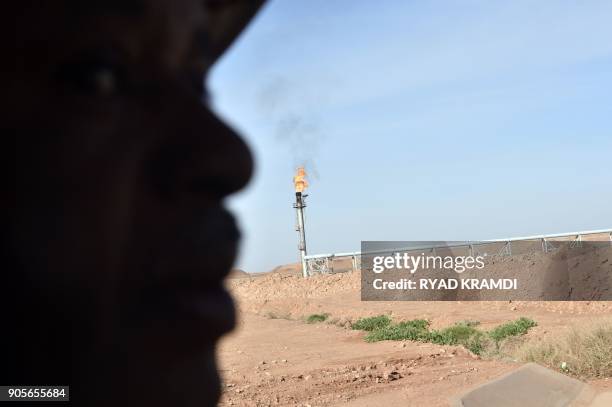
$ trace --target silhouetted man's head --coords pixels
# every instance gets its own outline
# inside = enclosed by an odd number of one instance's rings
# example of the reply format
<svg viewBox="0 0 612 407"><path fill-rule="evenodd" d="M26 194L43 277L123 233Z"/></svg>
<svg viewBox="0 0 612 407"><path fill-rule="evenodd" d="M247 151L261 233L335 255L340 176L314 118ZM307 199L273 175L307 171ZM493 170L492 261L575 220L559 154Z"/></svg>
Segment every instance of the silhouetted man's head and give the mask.
<svg viewBox="0 0 612 407"><path fill-rule="evenodd" d="M8 355L3 361L2 384L37 385L71 385L71 397L77 405L148 405L197 406L214 405L219 394L214 358L214 346L218 338L233 327L234 312L231 301L221 284L233 261L239 234L232 218L223 208L223 199L247 184L253 167L250 153L238 136L207 109L203 80L209 68L257 9L257 2L188 0L26 0L5 5L2 40L4 59L10 61L0 80L3 98L2 173L2 289L3 337Z"/></svg>

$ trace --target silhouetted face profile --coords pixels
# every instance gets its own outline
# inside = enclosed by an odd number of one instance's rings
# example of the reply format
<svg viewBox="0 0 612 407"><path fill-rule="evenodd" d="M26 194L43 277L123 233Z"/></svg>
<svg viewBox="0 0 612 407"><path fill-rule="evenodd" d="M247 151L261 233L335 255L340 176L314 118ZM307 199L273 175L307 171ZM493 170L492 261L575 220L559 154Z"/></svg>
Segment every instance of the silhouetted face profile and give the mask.
<svg viewBox="0 0 612 407"><path fill-rule="evenodd" d="M200 406L215 405L219 389L214 357L215 341L234 326L233 303L221 285L234 260L239 234L231 215L222 207L224 198L243 187L251 177L252 159L242 139L208 110L203 84L208 69L256 9L256 5L238 1L170 0L52 0L17 2L4 6L3 55L8 62L1 79L3 104L2 133L2 283L3 349L2 384L31 385L71 385L71 398L76 405Z"/></svg>

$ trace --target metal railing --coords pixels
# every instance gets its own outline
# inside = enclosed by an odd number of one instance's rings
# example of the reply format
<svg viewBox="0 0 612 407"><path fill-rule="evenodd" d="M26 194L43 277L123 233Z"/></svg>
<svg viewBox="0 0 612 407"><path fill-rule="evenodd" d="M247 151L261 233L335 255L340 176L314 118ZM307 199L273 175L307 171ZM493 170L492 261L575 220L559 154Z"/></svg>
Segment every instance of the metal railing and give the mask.
<svg viewBox="0 0 612 407"><path fill-rule="evenodd" d="M570 247L581 247L586 236L600 235L612 244L612 228L596 230L518 237L477 241L442 243L438 245L426 245L361 252L360 251L352 252L320 254L305 256L307 274L312 275L316 273L329 274L339 272L360 270L361 266L361 259L363 255L386 254L393 254L406 251L428 251L435 252L436 249L465 248L471 256L479 253L479 249L486 245L500 245L495 254L502 256L509 256L513 254L513 247L519 242L529 242L537 241L543 252L547 253L556 249L559 242L569 242ZM350 258L350 268L344 267L335 267L334 264L339 261L347 262Z"/></svg>

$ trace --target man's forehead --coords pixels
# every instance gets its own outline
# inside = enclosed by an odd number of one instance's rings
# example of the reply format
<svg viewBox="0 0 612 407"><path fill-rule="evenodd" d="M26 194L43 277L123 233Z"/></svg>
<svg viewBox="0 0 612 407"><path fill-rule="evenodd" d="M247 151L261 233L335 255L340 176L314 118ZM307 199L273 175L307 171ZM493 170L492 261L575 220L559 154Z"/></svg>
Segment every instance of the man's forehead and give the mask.
<svg viewBox="0 0 612 407"><path fill-rule="evenodd" d="M109 13L127 16L139 17L146 13L147 5L147 1L143 0L91 0L87 1L69 0L68 3L70 9L79 14L104 14Z"/></svg>
<svg viewBox="0 0 612 407"><path fill-rule="evenodd" d="M59 32L67 33L73 28L80 31L79 35L87 35L88 28L82 30L79 26L88 24L89 17L98 20L106 18L124 20L124 23L132 24L131 19L138 20L133 22L148 24L151 32L158 31L161 36L166 25L179 26L179 30L199 31L196 40L199 47L206 46L213 60L220 56L247 24L265 0L43 0L8 1L7 13L17 25L19 34L29 37L41 35L49 41L53 41Z"/></svg>
<svg viewBox="0 0 612 407"><path fill-rule="evenodd" d="M84 24L92 20L103 21L109 17L109 21L126 20L134 20L134 24L143 23L154 23L162 20L175 22L181 25L187 25L196 21L203 29L207 24L207 17L206 0L49 0L41 1L27 0L23 3L17 2L10 2L4 10L18 22L17 28L35 26L59 31ZM86 35L86 30L82 33Z"/></svg>
<svg viewBox="0 0 612 407"><path fill-rule="evenodd" d="M161 16L169 20L180 16L185 24L198 19L201 24L206 24L207 19L203 18L208 13L207 0L47 0L41 1L27 0L23 2L10 2L5 10L22 22L34 24L44 22L54 25L58 22L64 21L74 23L85 22L90 19L109 18L124 18L138 20L157 19ZM55 28L61 29L61 25Z"/></svg>
<svg viewBox="0 0 612 407"><path fill-rule="evenodd" d="M107 15L112 14L129 17L142 17L158 10L177 10L204 11L208 9L208 0L89 0L85 1L73 0L65 0L69 10L82 15L89 14ZM57 0L53 1L57 4Z"/></svg>

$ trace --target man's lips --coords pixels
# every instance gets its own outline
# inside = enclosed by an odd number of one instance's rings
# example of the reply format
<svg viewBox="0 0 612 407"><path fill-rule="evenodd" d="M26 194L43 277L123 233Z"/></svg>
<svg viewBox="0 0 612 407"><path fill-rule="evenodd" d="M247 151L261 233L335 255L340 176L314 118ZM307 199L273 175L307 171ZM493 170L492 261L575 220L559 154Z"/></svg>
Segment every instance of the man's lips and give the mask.
<svg viewBox="0 0 612 407"><path fill-rule="evenodd" d="M231 330L235 323L235 311L233 302L230 295L222 286L218 285L204 289L187 288L170 291L163 302L162 314L166 315L173 319L175 323L189 329L195 335L202 335L214 340Z"/></svg>
<svg viewBox="0 0 612 407"><path fill-rule="evenodd" d="M234 307L231 297L223 287L223 281L229 272L234 260L240 235L232 215L220 206L206 210L198 216L183 224L181 228L164 236L163 241L155 251L144 272L149 279L139 291L141 295L137 302L136 309L141 309L133 317L146 319L156 326L172 330L169 334L170 339L174 333L178 342L184 342L183 333L198 342L215 340L233 328L235 322Z"/></svg>
<svg viewBox="0 0 612 407"><path fill-rule="evenodd" d="M145 295L141 297L136 306L131 308L131 321L135 323L135 327L140 326L151 333L151 340L163 342L179 351L201 346L215 341L234 327L235 323L235 308L231 297L220 283L206 288L184 287L169 287L147 291Z"/></svg>
<svg viewBox="0 0 612 407"><path fill-rule="evenodd" d="M229 272L235 258L240 237L240 233L233 216L226 210L220 206L215 206L203 210L192 216L188 216L177 225L173 224L157 237L155 245L149 251L149 258L145 265L144 272L157 288L169 287L206 289L222 282Z"/></svg>

